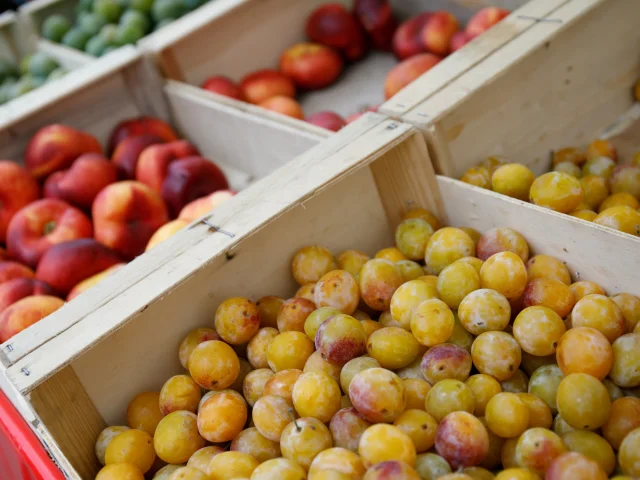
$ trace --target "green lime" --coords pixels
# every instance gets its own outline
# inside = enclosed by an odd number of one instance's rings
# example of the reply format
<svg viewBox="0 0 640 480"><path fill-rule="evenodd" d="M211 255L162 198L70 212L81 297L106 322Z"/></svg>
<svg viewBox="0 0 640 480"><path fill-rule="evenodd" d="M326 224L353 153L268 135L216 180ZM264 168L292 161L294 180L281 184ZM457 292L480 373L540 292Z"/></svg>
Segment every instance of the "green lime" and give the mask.
<svg viewBox="0 0 640 480"><path fill-rule="evenodd" d="M186 12L187 11L192 11L199 7L205 3L206 3L206 0L182 0L183 6Z"/></svg>
<svg viewBox="0 0 640 480"><path fill-rule="evenodd" d="M108 45L107 41L103 36L97 35L90 38L87 42L85 46L85 52L91 55L98 57L102 55L105 49Z"/></svg>
<svg viewBox="0 0 640 480"><path fill-rule="evenodd" d="M135 25L120 25L116 34L115 44L119 45L134 44L140 39L144 36L144 32L139 26Z"/></svg>
<svg viewBox="0 0 640 480"><path fill-rule="evenodd" d="M154 0L130 0L130 8L141 12L146 14L150 14L152 10L154 4Z"/></svg>
<svg viewBox="0 0 640 480"><path fill-rule="evenodd" d="M102 15L109 23L117 22L123 10L123 9L118 0L95 0L93 7L93 12Z"/></svg>
<svg viewBox="0 0 640 480"><path fill-rule="evenodd" d="M103 27L108 23L105 17L99 14L93 13L86 13L79 18L77 24L80 28L91 36L98 34Z"/></svg>
<svg viewBox="0 0 640 480"><path fill-rule="evenodd" d="M151 26L150 20L148 16L138 11L134 10L126 10L120 19L120 25L129 27L130 26L136 26L140 28L144 33L148 32Z"/></svg>
<svg viewBox="0 0 640 480"><path fill-rule="evenodd" d="M90 36L89 34L77 27L74 27L66 33L62 40L62 44L66 45L79 50L83 50Z"/></svg>
<svg viewBox="0 0 640 480"><path fill-rule="evenodd" d="M48 82L61 78L69 72L66 69L62 67L58 67L58 68L51 72L47 78L46 81Z"/></svg>
<svg viewBox="0 0 640 480"><path fill-rule="evenodd" d="M155 0L152 10L152 16L155 21L158 22L168 18L178 18L184 14L184 8L181 0Z"/></svg>
<svg viewBox="0 0 640 480"><path fill-rule="evenodd" d="M43 22L41 29L41 33L43 37L54 42L60 42L64 36L71 28L71 23L68 19L61 15L52 15Z"/></svg>
<svg viewBox="0 0 640 480"><path fill-rule="evenodd" d="M177 19L173 18L168 18L160 21L154 26L154 31L156 31L168 25Z"/></svg>
<svg viewBox="0 0 640 480"><path fill-rule="evenodd" d="M17 79L20 74L19 70L16 64L0 57L0 83L1 83L9 79Z"/></svg>
<svg viewBox="0 0 640 480"><path fill-rule="evenodd" d="M35 52L31 57L28 66L28 73L34 77L45 78L52 72L60 66L53 58L42 52Z"/></svg>

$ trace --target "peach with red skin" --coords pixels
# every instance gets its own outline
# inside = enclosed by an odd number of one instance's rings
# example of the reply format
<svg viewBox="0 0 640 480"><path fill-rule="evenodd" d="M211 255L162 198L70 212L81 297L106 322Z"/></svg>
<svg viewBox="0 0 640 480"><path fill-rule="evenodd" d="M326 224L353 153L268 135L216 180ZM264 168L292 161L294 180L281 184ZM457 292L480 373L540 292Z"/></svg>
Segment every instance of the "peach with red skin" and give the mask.
<svg viewBox="0 0 640 480"><path fill-rule="evenodd" d="M6 260L8 261L0 261L0 284L12 280L16 278L34 278L35 276L34 272L28 267L18 262L12 261Z"/></svg>
<svg viewBox="0 0 640 480"><path fill-rule="evenodd" d="M194 200L183 207L178 216L178 219L190 222L195 220L203 216L211 211L227 200L236 195L235 191L226 189L228 190L219 190L207 196Z"/></svg>
<svg viewBox="0 0 640 480"><path fill-rule="evenodd" d="M44 295L55 296L56 293L52 287L46 283L32 278L17 278L0 284L0 313L9 306L26 297L36 295Z"/></svg>
<svg viewBox="0 0 640 480"><path fill-rule="evenodd" d="M224 174L217 165L201 157L186 157L171 163L168 168L161 190L162 197L169 211L171 218L177 217L183 207L192 201L210 194L216 191L228 189L229 185Z"/></svg>
<svg viewBox="0 0 640 480"><path fill-rule="evenodd" d="M294 82L284 74L278 71L269 69L264 69L249 74L242 79L240 83L240 89L244 98L249 102L254 104L258 104L274 96L284 96L294 98L296 94L296 90Z"/></svg>
<svg viewBox="0 0 640 480"><path fill-rule="evenodd" d="M314 125L336 132L343 128L347 123L341 116L336 113L329 111L323 111L310 115L305 118L305 121Z"/></svg>
<svg viewBox="0 0 640 480"><path fill-rule="evenodd" d="M113 250L93 239L78 239L54 245L45 252L40 261L36 273L36 278L49 284L59 293L66 295L80 282L114 265L122 262L122 258Z"/></svg>
<svg viewBox="0 0 640 480"><path fill-rule="evenodd" d="M307 21L306 28L307 37L312 41L334 49L343 54L347 60L354 61L363 57L366 52L367 44L363 29L354 16L342 4L324 4L312 12Z"/></svg>
<svg viewBox="0 0 640 480"><path fill-rule="evenodd" d="M421 35L423 29L432 14L431 12L425 12L415 16L404 22L398 27L393 36L393 54L400 60L404 60L418 54L425 52L425 47Z"/></svg>
<svg viewBox="0 0 640 480"><path fill-rule="evenodd" d="M342 58L332 49L323 45L315 43L298 43L288 49L281 55L280 62L280 68L283 73L292 79L297 86L309 90L322 89L334 83L342 72L344 64Z"/></svg>
<svg viewBox="0 0 640 480"><path fill-rule="evenodd" d="M133 136L148 135L153 135L161 138L166 142L172 142L178 140L178 136L171 125L160 119L152 117L143 116L126 120L119 123L112 132L108 144L107 152L110 156L119 144L126 138Z"/></svg>
<svg viewBox="0 0 640 480"><path fill-rule="evenodd" d="M59 309L65 302L58 297L45 295L36 295L23 298L5 309L0 314L0 343L5 342L15 335Z"/></svg>
<svg viewBox="0 0 640 480"><path fill-rule="evenodd" d="M15 215L9 225L7 233L7 245L9 255L27 265L35 267L44 253L53 245L81 238L90 238L93 233L91 221L83 212L61 200L51 198L39 200L28 205Z"/></svg>
<svg viewBox="0 0 640 480"><path fill-rule="evenodd" d="M13 162L1 160L0 163L0 243L5 243L6 239L6 232L10 221L17 211L38 198L39 194L39 187L36 181L30 173L26 170Z"/></svg>
<svg viewBox="0 0 640 480"><path fill-rule="evenodd" d="M112 155L111 159L116 168L119 180L135 179L136 167L140 156L145 149L153 145L165 143L164 139L158 136L149 134L128 137L121 141L115 149Z"/></svg>
<svg viewBox="0 0 640 480"><path fill-rule="evenodd" d="M459 23L455 16L448 12L440 11L433 13L427 21L421 33L423 44L427 51L440 56L444 56L450 53L450 45L452 37L459 29Z"/></svg>
<svg viewBox="0 0 640 480"><path fill-rule="evenodd" d="M196 147L187 141L183 140L157 145L152 145L144 149L140 155L137 162L135 174L136 180L148 186L157 192L161 192L170 164L176 160L188 157L199 156L200 154Z"/></svg>
<svg viewBox="0 0 640 480"><path fill-rule="evenodd" d="M167 208L161 196L150 188L141 183L132 181L122 181L110 185L101 191L94 202L92 210L95 240L112 249L125 259L130 260L142 253L154 232L169 220ZM103 270L109 265L93 273Z"/></svg>
<svg viewBox="0 0 640 480"><path fill-rule="evenodd" d="M80 282L76 285L72 289L67 296L66 300L70 301L74 298L98 283L126 265L125 263L118 263L103 271L92 276Z"/></svg>
<svg viewBox="0 0 640 480"><path fill-rule="evenodd" d="M482 9L472 16L472 17L466 25L465 32L470 38L474 38L489 29L511 13L509 10L496 7L488 7Z"/></svg>
<svg viewBox="0 0 640 480"><path fill-rule="evenodd" d="M467 33L462 31L458 31L451 37L449 49L452 53L458 50L464 46L473 39Z"/></svg>
<svg viewBox="0 0 640 480"><path fill-rule="evenodd" d="M224 96L238 100L243 101L244 97L239 86L227 77L223 76L212 76L203 82L201 88L208 91Z"/></svg>
<svg viewBox="0 0 640 480"><path fill-rule="evenodd" d="M85 211L90 211L94 199L103 188L117 180L116 167L108 160L100 154L90 153L79 156L69 169L56 172L49 176L44 185L44 198L57 198L65 201Z"/></svg>
<svg viewBox="0 0 640 480"><path fill-rule="evenodd" d="M354 12L356 17L367 33L371 41L374 48L384 51L391 51L393 36L398 25L398 21L394 15L388 0L356 0L354 6Z"/></svg>
<svg viewBox="0 0 640 480"><path fill-rule="evenodd" d="M302 120L304 119L304 113L300 104L295 100L289 97L283 96L276 96L265 100L258 104L258 106L271 111Z"/></svg>
<svg viewBox="0 0 640 480"><path fill-rule="evenodd" d="M440 62L441 58L430 53L422 53L414 56L400 63L390 70L386 78L384 88L385 98L389 99L409 84Z"/></svg>

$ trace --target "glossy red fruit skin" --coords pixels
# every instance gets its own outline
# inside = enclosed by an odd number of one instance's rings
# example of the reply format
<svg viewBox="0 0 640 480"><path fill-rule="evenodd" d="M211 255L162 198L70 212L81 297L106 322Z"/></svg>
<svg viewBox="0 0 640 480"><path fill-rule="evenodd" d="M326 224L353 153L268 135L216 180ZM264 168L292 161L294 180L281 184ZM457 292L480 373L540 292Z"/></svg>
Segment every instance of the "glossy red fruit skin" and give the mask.
<svg viewBox="0 0 640 480"><path fill-rule="evenodd" d="M384 51L392 51L392 41L395 31L398 26L398 22L393 13L388 0L355 0L354 11L356 17L367 33L374 48Z"/></svg>
<svg viewBox="0 0 640 480"><path fill-rule="evenodd" d="M312 41L334 49L342 53L348 61L357 61L365 55L368 45L364 30L354 15L341 4L325 4L314 10L307 20L306 29L307 37Z"/></svg>
<svg viewBox="0 0 640 480"><path fill-rule="evenodd" d="M426 52L422 39L421 33L428 20L432 14L431 12L425 12L402 23L394 33L392 41L393 53L399 60L403 60L415 55Z"/></svg>

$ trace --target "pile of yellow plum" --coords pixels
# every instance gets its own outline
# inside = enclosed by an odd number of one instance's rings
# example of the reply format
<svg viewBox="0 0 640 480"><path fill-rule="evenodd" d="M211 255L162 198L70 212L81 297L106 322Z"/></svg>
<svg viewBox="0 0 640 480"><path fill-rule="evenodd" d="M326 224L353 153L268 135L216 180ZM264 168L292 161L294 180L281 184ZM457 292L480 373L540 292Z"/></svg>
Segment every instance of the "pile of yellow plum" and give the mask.
<svg viewBox="0 0 640 480"><path fill-rule="evenodd" d="M589 145L586 151L571 147L553 151L553 171L542 175L537 178L531 170L523 164L509 163L506 159L495 156L490 157L480 164L467 170L461 178L464 182L544 207L640 237L640 151L635 155L631 163L618 165L618 154L612 143L606 140L596 140Z"/></svg>
<svg viewBox="0 0 640 480"><path fill-rule="evenodd" d="M395 246L378 251L374 257L353 249L335 255L322 245L307 246L294 253L290 269L300 287L290 299L270 295L253 301L236 296L220 303L210 326L193 330L180 342L177 355L186 372L169 378L158 392L142 392L132 399L126 412L127 426L108 426L96 441L96 456L103 466L96 480L176 480L537 480L600 480L615 475L616 480L640 478L640 298L625 292L610 296L599 285L586 280L572 281L571 273L561 260L544 254L530 255L526 239L510 228L496 228L481 234L473 229L444 227L425 209L410 211L395 232Z"/></svg>

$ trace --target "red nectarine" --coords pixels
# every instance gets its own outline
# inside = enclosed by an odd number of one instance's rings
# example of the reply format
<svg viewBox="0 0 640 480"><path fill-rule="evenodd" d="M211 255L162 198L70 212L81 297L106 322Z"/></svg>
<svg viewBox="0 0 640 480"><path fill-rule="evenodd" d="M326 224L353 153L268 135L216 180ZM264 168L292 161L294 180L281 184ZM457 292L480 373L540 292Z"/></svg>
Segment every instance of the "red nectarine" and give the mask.
<svg viewBox="0 0 640 480"><path fill-rule="evenodd" d="M258 104L267 99L276 96L285 96L294 98L296 94L295 84L291 79L282 73L275 70L265 69L250 74L244 77L240 84L240 89L245 99L249 102L254 104Z"/></svg>
<svg viewBox="0 0 640 480"><path fill-rule="evenodd" d="M118 263L108 268L103 271L83 280L76 285L72 289L67 296L67 301L71 301L71 300L101 281L114 273L118 270L126 265L125 263Z"/></svg>
<svg viewBox="0 0 640 480"><path fill-rule="evenodd" d="M511 13L509 11L503 8L493 7L486 7L474 14L467 24L465 31L470 38L474 38L489 29Z"/></svg>
<svg viewBox="0 0 640 480"><path fill-rule="evenodd" d="M440 11L432 14L425 24L421 34L424 45L427 51L436 55L443 56L447 55L450 51L450 45L452 37L459 29L459 22L453 14L444 11Z"/></svg>
<svg viewBox="0 0 640 480"><path fill-rule="evenodd" d="M35 179L24 169L15 163L8 161L0 161L0 243L5 243L6 239L6 232L11 219L20 209L38 198L39 192L39 188Z"/></svg>
<svg viewBox="0 0 640 480"><path fill-rule="evenodd" d="M158 118L141 116L143 117L134 118L120 122L114 129L111 134L108 144L108 149L107 153L111 155L119 143L126 138L132 136L136 136L148 134L162 138L165 142L172 142L179 138L173 128L166 122Z"/></svg>
<svg viewBox="0 0 640 480"><path fill-rule="evenodd" d="M291 98L283 96L275 96L277 97L272 97L258 104L261 107L271 111L302 120L304 117L304 113L300 104L295 100Z"/></svg>
<svg viewBox="0 0 640 480"><path fill-rule="evenodd" d="M5 309L0 314L0 342L5 342L23 330L39 321L57 310L64 305L64 301L57 297L45 295L35 295L26 297L16 302Z"/></svg>
<svg viewBox="0 0 640 480"><path fill-rule="evenodd" d="M389 72L385 81L384 92L385 90L385 98L388 99L419 77L424 73L440 62L441 58L429 53L424 53L412 57L398 64Z"/></svg>
<svg viewBox="0 0 640 480"><path fill-rule="evenodd" d="M205 215L236 194L236 192L229 190L219 190L205 197L194 200L185 206L179 213L178 218L187 222L191 222Z"/></svg>
<svg viewBox="0 0 640 480"><path fill-rule="evenodd" d="M334 83L342 72L344 64L342 58L333 50L323 45L312 43L299 43L289 48L281 55L280 62L280 67L283 73L292 78L296 85L302 88L311 90L324 88Z"/></svg>
<svg viewBox="0 0 640 480"><path fill-rule="evenodd" d="M135 179L135 173L138 160L142 152L149 146L164 143L164 141L160 136L148 135L143 135L128 137L121 141L116 148L111 158L117 170L119 180L126 180Z"/></svg>
<svg viewBox="0 0 640 480"><path fill-rule="evenodd" d="M169 167L169 164L177 159L200 155L195 146L185 140L181 140L173 142L147 147L139 156L136 168L136 180L145 184L157 192L160 192Z"/></svg>
<svg viewBox="0 0 640 480"><path fill-rule="evenodd" d="M0 312L1 312L10 305L26 297L34 295L48 295L55 296L56 293L52 287L46 283L36 279L30 278L16 278L0 284Z"/></svg>
<svg viewBox="0 0 640 480"><path fill-rule="evenodd" d="M11 280L17 278L34 278L35 276L34 272L28 267L20 263L13 261L0 261L0 284Z"/></svg>
<svg viewBox="0 0 640 480"><path fill-rule="evenodd" d="M239 100L244 100L244 97L238 85L237 85L227 77L223 76L213 76L204 81L201 87L202 89L221 95Z"/></svg>
<svg viewBox="0 0 640 480"><path fill-rule="evenodd" d="M425 47L422 38L422 31L428 20L432 14L431 12L425 12L404 22L398 27L393 36L392 45L394 54L398 59L403 60L415 55L425 52Z"/></svg>
<svg viewBox="0 0 640 480"><path fill-rule="evenodd" d="M350 61L354 61L363 57L366 52L367 42L362 27L351 12L346 9L343 5L334 3L322 5L312 12L307 21L306 32L309 39L313 42L321 44L339 51Z"/></svg>
<svg viewBox="0 0 640 480"><path fill-rule="evenodd" d="M398 25L398 22L394 15L388 0L355 0L354 11L357 18L368 34L375 48L384 51L391 51L393 35Z"/></svg>
<svg viewBox="0 0 640 480"><path fill-rule="evenodd" d="M305 119L307 122L326 129L336 132L346 125L345 120L341 116L336 113L328 111L323 111L307 116Z"/></svg>
<svg viewBox="0 0 640 480"><path fill-rule="evenodd" d="M451 52L455 52L471 41L472 39L467 33L463 31L459 31L454 34L451 39L449 49Z"/></svg>

